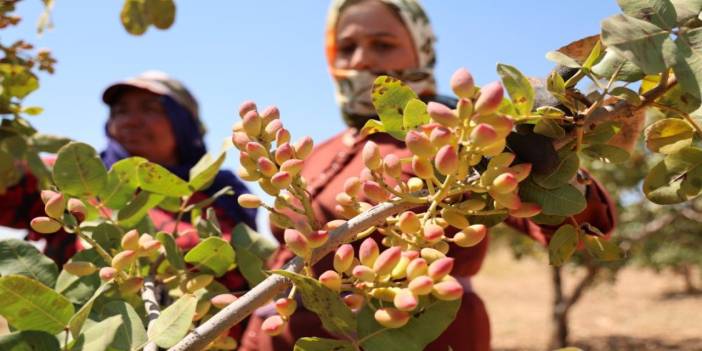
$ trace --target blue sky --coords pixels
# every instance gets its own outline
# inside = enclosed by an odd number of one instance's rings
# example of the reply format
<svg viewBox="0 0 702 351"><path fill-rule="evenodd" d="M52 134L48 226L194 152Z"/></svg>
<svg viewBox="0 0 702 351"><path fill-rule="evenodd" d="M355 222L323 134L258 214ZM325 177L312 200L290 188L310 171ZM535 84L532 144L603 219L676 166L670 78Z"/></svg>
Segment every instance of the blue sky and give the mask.
<svg viewBox="0 0 702 351"><path fill-rule="evenodd" d="M333 87L327 72L323 51L323 32L328 2L323 0L288 1L284 0L216 1L176 0L178 10L175 23L167 32L150 28L144 36L136 37L127 34L118 21L122 0L83 0L57 1L53 14L54 29L38 38L35 23L42 10L40 0L25 0L20 3L18 13L25 20L17 29L1 31L3 43L21 37L39 46L50 48L58 60L55 75L41 75L41 89L29 97L27 103L44 107L46 112L30 120L42 132L66 136L89 143L100 150L105 144L103 125L108 113L100 98L103 89L112 82L148 69L160 69L184 81L200 102L203 119L209 130L207 142L210 149L217 150L230 133L237 109L242 100L253 99L261 106L275 104L280 107L284 122L295 138L309 134L318 142L343 129L333 95ZM496 79L495 65L499 62L515 65L528 75L541 76L548 74L553 65L544 58L545 53L569 42L599 32L601 19L619 12L615 0L596 1L554 0L523 1L423 0L439 39L437 75L441 92L448 92L448 79L456 68L463 66L472 71L478 83L483 84ZM230 156L229 168L235 168L234 158Z"/></svg>

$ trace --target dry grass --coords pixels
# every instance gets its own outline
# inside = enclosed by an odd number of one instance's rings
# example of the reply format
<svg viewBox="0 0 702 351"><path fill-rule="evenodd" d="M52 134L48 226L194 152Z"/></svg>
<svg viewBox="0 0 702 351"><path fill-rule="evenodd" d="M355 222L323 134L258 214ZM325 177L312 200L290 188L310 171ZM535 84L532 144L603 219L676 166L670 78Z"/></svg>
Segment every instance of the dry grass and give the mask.
<svg viewBox="0 0 702 351"><path fill-rule="evenodd" d="M681 294L683 285L679 278L671 275L659 275L640 269L627 268L623 270L614 284L604 283L587 292L571 312L571 343L585 350L645 351L650 350L702 350L702 295ZM550 315L552 295L549 269L546 258L515 260L507 248L499 248L491 252L481 272L474 280L474 285L480 296L485 300L491 319L493 348L497 350L546 350L550 333ZM575 278L584 272L569 271L566 277L566 285L570 288Z"/></svg>

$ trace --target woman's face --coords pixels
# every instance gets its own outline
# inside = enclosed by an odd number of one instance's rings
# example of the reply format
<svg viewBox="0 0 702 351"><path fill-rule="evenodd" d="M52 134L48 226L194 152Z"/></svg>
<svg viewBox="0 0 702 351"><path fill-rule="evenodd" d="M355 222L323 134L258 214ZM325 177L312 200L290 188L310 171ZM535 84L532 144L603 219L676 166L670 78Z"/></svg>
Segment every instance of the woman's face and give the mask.
<svg viewBox="0 0 702 351"><path fill-rule="evenodd" d="M344 10L339 19L336 30L336 54L333 66L338 69L346 69L384 71L394 71L414 68L418 68L418 61L411 34L391 8L379 1L364 1L350 6Z"/></svg>
<svg viewBox="0 0 702 351"><path fill-rule="evenodd" d="M166 166L172 166L177 164L176 142L172 126L161 103L159 95L142 89L132 88L124 92L111 107L111 116L108 122L108 133L127 150L131 155L144 157L150 161Z"/></svg>

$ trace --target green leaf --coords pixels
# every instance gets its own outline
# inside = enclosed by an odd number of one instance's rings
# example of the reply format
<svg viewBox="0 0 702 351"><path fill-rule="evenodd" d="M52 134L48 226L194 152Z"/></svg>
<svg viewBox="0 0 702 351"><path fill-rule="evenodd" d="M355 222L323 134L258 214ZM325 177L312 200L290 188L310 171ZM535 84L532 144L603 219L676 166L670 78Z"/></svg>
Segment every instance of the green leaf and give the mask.
<svg viewBox="0 0 702 351"><path fill-rule="evenodd" d="M10 334L0 336L0 350L9 351L60 351L60 345L57 339L54 335L40 331L30 331L15 332Z"/></svg>
<svg viewBox="0 0 702 351"><path fill-rule="evenodd" d="M560 155L559 162L558 164L550 174L533 174L532 178L535 183L545 188L551 189L555 189L569 183L576 175L580 165L580 161L579 158L575 152L569 152L564 155Z"/></svg>
<svg viewBox="0 0 702 351"><path fill-rule="evenodd" d="M583 238L587 251L591 256L600 261L615 261L624 258L624 256L620 248L616 244L611 241L601 239L595 236L588 235L584 235Z"/></svg>
<svg viewBox="0 0 702 351"><path fill-rule="evenodd" d="M702 149L694 147L686 147L673 154L667 155L665 159L652 168L644 180L643 186L643 190L647 198L653 202L659 204L673 204L682 202L697 196L702 189Z"/></svg>
<svg viewBox="0 0 702 351"><path fill-rule="evenodd" d="M356 350L353 346L351 342L343 340L327 339L320 338L314 337L305 337L297 340L294 346L293 351L352 351Z"/></svg>
<svg viewBox="0 0 702 351"><path fill-rule="evenodd" d="M212 236L221 237L222 233L219 222L218 222L214 208L210 207L206 211L206 218L195 217L194 221L198 234L201 238L206 238Z"/></svg>
<svg viewBox="0 0 702 351"><path fill-rule="evenodd" d="M454 320L461 304L461 299L452 301L435 301L419 312L415 312L405 326L395 329L388 329L382 332L377 332L384 328L377 323L373 317L374 313L367 305L359 312L358 321L358 332L359 338L370 336L362 345L365 350L402 351L420 351L425 349L427 345L437 338Z"/></svg>
<svg viewBox="0 0 702 351"><path fill-rule="evenodd" d="M585 133L583 140L584 144L602 144L607 142L619 132L621 128L617 123L612 121L602 123L598 124L592 131Z"/></svg>
<svg viewBox="0 0 702 351"><path fill-rule="evenodd" d="M554 266L561 266L572 256L578 244L578 235L576 229L571 225L563 225L554 233L549 243L549 263Z"/></svg>
<svg viewBox="0 0 702 351"><path fill-rule="evenodd" d="M275 270L274 273L287 277L292 281L301 295L304 306L309 310L315 313L320 319L325 329L330 332L345 335L351 335L356 332L356 320L354 315L351 311L342 301L338 293L331 290L323 285L315 279L291 272L280 270Z"/></svg>
<svg viewBox="0 0 702 351"><path fill-rule="evenodd" d="M23 113L32 116L36 116L42 114L44 110L42 107L36 106L29 106L27 107L23 107L21 111L21 113Z"/></svg>
<svg viewBox="0 0 702 351"><path fill-rule="evenodd" d="M602 39L609 49L640 67L647 74L655 74L664 71L670 63L675 62L671 57L675 55L675 46L670 37L670 32L653 24L627 15L619 14L605 19L602 23Z"/></svg>
<svg viewBox="0 0 702 351"><path fill-rule="evenodd" d="M118 329L124 322L121 316L116 315L87 327L83 334L79 337L71 350L74 351L103 351L107 350L109 346L115 339Z"/></svg>
<svg viewBox="0 0 702 351"><path fill-rule="evenodd" d="M500 76L503 84L509 95L519 115L525 116L530 114L533 108L535 95L534 90L532 86L524 75L516 68L512 66L504 64L497 64L497 72Z"/></svg>
<svg viewBox="0 0 702 351"><path fill-rule="evenodd" d="M122 233L118 227L110 223L106 222L103 222L97 225L99 226L93 228L90 234L91 238L94 240L104 248L107 249L120 249Z"/></svg>
<svg viewBox="0 0 702 351"><path fill-rule="evenodd" d="M47 188L52 185L51 177L52 178L51 172L46 165L39 156L35 150L31 150L25 154L25 157L31 174L38 178L42 188Z"/></svg>
<svg viewBox="0 0 702 351"><path fill-rule="evenodd" d="M15 161L11 154L4 150L0 149L0 193L4 193L6 189L15 185L21 180L23 175L19 171Z"/></svg>
<svg viewBox="0 0 702 351"><path fill-rule="evenodd" d="M678 56L673 69L677 78L682 91L695 102L690 104L694 107L699 106L702 99L702 28L694 28L680 34L675 41Z"/></svg>
<svg viewBox="0 0 702 351"><path fill-rule="evenodd" d="M99 297L105 292L112 288L114 284L108 283L101 286L97 289L93 295L79 310L75 315L73 315L68 324L69 326L70 332L74 339L77 339L83 326L91 311L95 300Z"/></svg>
<svg viewBox="0 0 702 351"><path fill-rule="evenodd" d="M226 152L222 152L217 159L213 160L211 155L209 154L204 155L193 168L189 171L190 179L189 184L195 192L201 190L208 188L218 173L226 157Z"/></svg>
<svg viewBox="0 0 702 351"><path fill-rule="evenodd" d="M136 197L118 212L117 218L119 225L127 228L131 228L138 224L147 214L149 210L155 207L164 199L163 195L154 194L147 191L141 191Z"/></svg>
<svg viewBox="0 0 702 351"><path fill-rule="evenodd" d="M182 256L180 251L173 236L168 233L164 232L158 232L156 235L156 239L162 244L166 252L166 257L171 266L176 269L179 270L185 269L185 263Z"/></svg>
<svg viewBox="0 0 702 351"><path fill-rule="evenodd" d="M545 118L540 118L533 129L534 133L540 134L549 137L553 139L559 139L565 136L565 130L555 121L551 119Z"/></svg>
<svg viewBox="0 0 702 351"><path fill-rule="evenodd" d="M113 164L108 173L107 184L100 196L101 200L109 207L115 209L119 209L125 206L128 202L134 198L135 192L139 185L139 180L137 176L138 165L149 161L141 157L130 157L119 161Z"/></svg>
<svg viewBox="0 0 702 351"><path fill-rule="evenodd" d="M147 337L145 328L139 315L130 304L124 301L112 301L105 305L100 312L101 317L104 318L119 315L124 322L118 329L113 342L109 345L111 350L127 351L136 350L141 346L147 342Z"/></svg>
<svg viewBox="0 0 702 351"><path fill-rule="evenodd" d="M634 82L642 79L645 75L641 69L632 62L628 61L611 49L607 49L604 56L595 66L592 67L592 72L601 77L608 80L613 76L615 72L619 69L619 71L615 80L629 82Z"/></svg>
<svg viewBox="0 0 702 351"><path fill-rule="evenodd" d="M618 0L617 2L622 10L626 15L650 22L661 28L671 29L677 26L677 16L676 11L672 3L668 0Z"/></svg>
<svg viewBox="0 0 702 351"><path fill-rule="evenodd" d="M124 28L132 35L142 35L147 29L150 23L149 19L145 12L145 7L144 0L125 0L123 7L120 13L120 19Z"/></svg>
<svg viewBox="0 0 702 351"><path fill-rule="evenodd" d="M73 304L83 304L90 299L101 284L98 273L95 273L87 276L79 277L64 271L61 271L56 282L55 290L70 300ZM84 250L79 252L70 259L73 261L84 261L91 262L97 266L105 266L107 263L102 258L93 248L89 250Z"/></svg>
<svg viewBox="0 0 702 351"><path fill-rule="evenodd" d="M0 315L6 318L11 326L16 330L37 330L55 334L64 329L74 312L74 308L68 299L35 280L20 275L0 276Z"/></svg>
<svg viewBox="0 0 702 351"><path fill-rule="evenodd" d="M144 5L145 13L149 20L157 29L168 29L175 22L176 6L173 0L145 0Z"/></svg>
<svg viewBox="0 0 702 351"><path fill-rule="evenodd" d="M173 197L187 196L192 194L187 182L172 173L164 167L152 162L146 162L139 164L137 172L139 180L139 184L142 189L157 194Z"/></svg>
<svg viewBox="0 0 702 351"><path fill-rule="evenodd" d="M597 40L594 46L589 54L583 63L583 68L589 70L593 67L593 65L597 63L602 56L602 44L600 40Z"/></svg>
<svg viewBox="0 0 702 351"><path fill-rule="evenodd" d="M625 101L629 103L629 104L633 106L637 106L641 105L641 98L639 94L628 88L622 86L616 87L610 91L609 90L609 95Z"/></svg>
<svg viewBox="0 0 702 351"><path fill-rule="evenodd" d="M60 149L71 141L70 139L63 137L45 134L37 133L30 138L30 142L35 150L43 152L53 153L57 153Z"/></svg>
<svg viewBox="0 0 702 351"><path fill-rule="evenodd" d="M374 82L372 92L372 102L387 133L399 140L403 140L407 131L404 128L404 110L410 100L418 98L415 92L404 83L398 79L387 76L379 76Z"/></svg>
<svg viewBox="0 0 702 351"><path fill-rule="evenodd" d="M683 148L691 145L694 134L694 130L690 124L684 120L671 118L665 118L654 123L645 129L644 133L646 145L650 151L666 154L671 154L677 152Z"/></svg>
<svg viewBox="0 0 702 351"><path fill-rule="evenodd" d="M602 144L594 144L586 147L581 150L583 154L591 158L600 160L601 161L609 163L621 163L627 161L629 158L629 153L622 149L612 145Z"/></svg>
<svg viewBox="0 0 702 351"><path fill-rule="evenodd" d="M560 216L546 215L542 213L541 213L536 216L530 218L530 220L537 224L540 224L554 226L562 224L567 218L568 217Z"/></svg>
<svg viewBox="0 0 702 351"><path fill-rule="evenodd" d="M39 88L39 83L37 77L27 68L19 64L0 63L0 76L3 78L1 83L3 88L2 94L11 97L16 97L20 99L24 98L34 91Z"/></svg>
<svg viewBox="0 0 702 351"><path fill-rule="evenodd" d="M528 179L520 183L519 188L520 198L525 202L531 202L539 204L542 208L542 213L547 215L566 216L571 216L581 212L586 208L587 203L583 195L573 186L569 184L556 189L547 189L538 185L531 180Z"/></svg>
<svg viewBox="0 0 702 351"><path fill-rule="evenodd" d="M547 79L547 90L553 95L560 100L565 99L566 93L565 81L564 81L562 76L555 70L553 70Z"/></svg>
<svg viewBox="0 0 702 351"><path fill-rule="evenodd" d="M699 15L702 10L702 0L670 0L674 7L677 15L677 23L682 24L686 22L691 19L696 19Z"/></svg>
<svg viewBox="0 0 702 351"><path fill-rule="evenodd" d="M377 133L383 132L387 132L383 123L379 121L374 119L369 119L363 127L360 132L360 135L365 136L366 136Z"/></svg>
<svg viewBox="0 0 702 351"><path fill-rule="evenodd" d="M228 242L219 237L209 237L199 243L186 254L185 259L187 263L195 264L198 268L206 268L214 273L218 277L235 268L236 267L234 250Z"/></svg>
<svg viewBox="0 0 702 351"><path fill-rule="evenodd" d="M71 142L60 149L53 169L53 179L63 194L79 197L86 197L95 196L101 193L107 181L107 172L101 160L94 149L90 146L86 144L77 142Z"/></svg>
<svg viewBox="0 0 702 351"><path fill-rule="evenodd" d="M411 99L406 105L403 112L403 129L406 131L414 129L422 125L430 122L430 118L427 111L427 105L422 101L418 99Z"/></svg>
<svg viewBox="0 0 702 351"><path fill-rule="evenodd" d="M245 224L241 223L234 228L231 237L231 243L236 251L236 263L240 271L251 287L255 286L268 276L264 272L266 260L273 254L276 249L276 244L269 240Z"/></svg>
<svg viewBox="0 0 702 351"><path fill-rule="evenodd" d="M549 118L559 118L564 116L565 112L560 109L556 107L550 106L541 106L536 109L536 113L539 115Z"/></svg>
<svg viewBox="0 0 702 351"><path fill-rule="evenodd" d="M560 52L556 51L549 51L546 55L547 59L556 63L563 66L571 68L581 68L581 65L574 59Z"/></svg>
<svg viewBox="0 0 702 351"><path fill-rule="evenodd" d="M15 239L8 239L0 241L0 276L15 275L23 275L32 278L50 288L55 285L58 274L58 269L54 261L44 255L32 245L26 241Z"/></svg>
<svg viewBox="0 0 702 351"><path fill-rule="evenodd" d="M159 347L166 348L172 347L186 335L190 327L191 322L194 315L197 303L197 298L190 294L185 294L174 303L162 311L160 315L155 321L153 326L147 331L148 339L156 343Z"/></svg>

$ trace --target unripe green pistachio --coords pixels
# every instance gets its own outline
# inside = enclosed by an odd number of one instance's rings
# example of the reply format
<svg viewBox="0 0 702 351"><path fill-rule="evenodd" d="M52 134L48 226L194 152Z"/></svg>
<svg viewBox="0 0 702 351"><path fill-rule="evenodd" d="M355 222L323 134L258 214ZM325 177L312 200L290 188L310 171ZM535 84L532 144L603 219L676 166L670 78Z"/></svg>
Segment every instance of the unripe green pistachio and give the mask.
<svg viewBox="0 0 702 351"><path fill-rule="evenodd" d="M370 238L366 238L362 243L359 249L359 258L361 263L366 266L372 267L376 260L379 255L379 248L377 244L374 239Z"/></svg>
<svg viewBox="0 0 702 351"><path fill-rule="evenodd" d="M307 239L300 231L292 229L286 229L284 233L284 240L286 245L292 252L298 256L302 257L306 257L310 252L310 246Z"/></svg>
<svg viewBox="0 0 702 351"><path fill-rule="evenodd" d="M500 82L493 82L486 85L481 88L479 97L477 99L475 105L475 111L481 114L489 114L495 112L499 107L502 102L503 98L504 90Z"/></svg>
<svg viewBox="0 0 702 351"><path fill-rule="evenodd" d="M438 299L445 301L449 301L456 300L461 298L463 294L463 287L456 281L444 281L434 284L432 291L432 295Z"/></svg>
<svg viewBox="0 0 702 351"><path fill-rule="evenodd" d="M61 223L54 219L49 217L40 216L32 219L30 223L30 227L35 231L42 234L49 234L57 232L62 227Z"/></svg>
<svg viewBox="0 0 702 351"><path fill-rule="evenodd" d="M328 270L321 274L318 279L321 284L333 291L339 292L341 287L341 278L338 273L332 270Z"/></svg>
<svg viewBox="0 0 702 351"><path fill-rule="evenodd" d="M261 330L266 334L270 336L276 336L282 333L285 327L286 323L280 315L275 315L269 317L265 319L261 325Z"/></svg>
<svg viewBox="0 0 702 351"><path fill-rule="evenodd" d="M389 307L384 308L377 309L374 315L375 320L381 325L386 328L394 329L396 328L400 328L406 324L410 318L410 313L402 311Z"/></svg>
<svg viewBox="0 0 702 351"><path fill-rule="evenodd" d="M482 241L485 237L487 233L487 227L481 224L475 224L470 226L455 234L453 238L455 244L461 247L471 247L476 245Z"/></svg>
<svg viewBox="0 0 702 351"><path fill-rule="evenodd" d="M457 171L458 167L458 156L456 151L454 147L450 145L445 145L440 148L436 155L435 160L435 166L438 172L444 175L449 175L453 174Z"/></svg>
<svg viewBox="0 0 702 351"><path fill-rule="evenodd" d="M336 251L333 260L333 267L337 272L342 273L347 271L352 267L354 257L354 253L353 246L349 244L342 244Z"/></svg>
<svg viewBox="0 0 702 351"><path fill-rule="evenodd" d="M413 311L418 306L419 302L417 298L412 291L407 289L403 289L396 294L393 303L396 308L401 311Z"/></svg>
<svg viewBox="0 0 702 351"><path fill-rule="evenodd" d="M410 130L407 134L405 138L405 142L407 146L414 155L419 157L423 159L429 159L433 157L436 150L433 146L428 138L422 133L415 130Z"/></svg>
<svg viewBox="0 0 702 351"><path fill-rule="evenodd" d="M238 200L239 205L245 208L256 208L260 207L262 203L261 199L257 196L252 194L243 194L238 197L237 202Z"/></svg>
<svg viewBox="0 0 702 351"><path fill-rule="evenodd" d="M63 215L64 211L66 207L66 202L64 197L61 193L57 193L57 194L50 198L48 200L45 205L45 212L49 217L57 219L61 219Z"/></svg>
<svg viewBox="0 0 702 351"><path fill-rule="evenodd" d="M64 264L63 266L63 270L71 274L78 276L85 276L93 274L97 271L97 267L93 263L84 261L72 261Z"/></svg>
<svg viewBox="0 0 702 351"><path fill-rule="evenodd" d="M455 111L451 110L448 106L435 102L429 102L427 105L427 111L432 120L446 127L452 128L457 126L460 122L460 121Z"/></svg>
<svg viewBox="0 0 702 351"><path fill-rule="evenodd" d="M475 88L474 79L471 73L467 69L463 68L459 68L459 69L455 71L451 77L450 81L450 85L454 93L459 97L468 99L472 98L475 92Z"/></svg>
<svg viewBox="0 0 702 351"><path fill-rule="evenodd" d="M366 167L372 170L378 170L382 165L382 159L378 145L372 141L368 141L364 146L362 152L362 159Z"/></svg>

